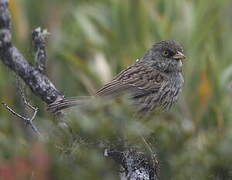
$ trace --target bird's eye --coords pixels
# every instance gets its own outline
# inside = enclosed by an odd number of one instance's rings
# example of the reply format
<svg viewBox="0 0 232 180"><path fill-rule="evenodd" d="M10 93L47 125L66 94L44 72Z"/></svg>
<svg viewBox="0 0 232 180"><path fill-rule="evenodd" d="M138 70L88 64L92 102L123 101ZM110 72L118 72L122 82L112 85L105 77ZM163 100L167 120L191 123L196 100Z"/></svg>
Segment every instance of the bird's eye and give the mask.
<svg viewBox="0 0 232 180"><path fill-rule="evenodd" d="M162 55L163 53L163 56L167 57L169 54L169 52L165 50L166 51L163 51Z"/></svg>

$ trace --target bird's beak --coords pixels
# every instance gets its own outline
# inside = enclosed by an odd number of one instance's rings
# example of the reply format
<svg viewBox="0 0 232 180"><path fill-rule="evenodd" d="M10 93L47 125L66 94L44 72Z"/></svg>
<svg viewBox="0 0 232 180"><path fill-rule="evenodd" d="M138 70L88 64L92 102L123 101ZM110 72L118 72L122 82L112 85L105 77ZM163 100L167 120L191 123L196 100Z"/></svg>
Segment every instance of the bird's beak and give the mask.
<svg viewBox="0 0 232 180"><path fill-rule="evenodd" d="M179 60L184 60L186 57L184 54L179 51L173 56L174 59Z"/></svg>

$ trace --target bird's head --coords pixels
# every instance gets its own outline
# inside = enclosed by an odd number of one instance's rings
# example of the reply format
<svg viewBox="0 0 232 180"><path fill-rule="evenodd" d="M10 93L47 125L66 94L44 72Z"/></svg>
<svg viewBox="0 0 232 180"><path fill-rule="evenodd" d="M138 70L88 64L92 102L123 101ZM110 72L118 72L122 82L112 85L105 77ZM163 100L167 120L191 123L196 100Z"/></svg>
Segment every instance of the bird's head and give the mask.
<svg viewBox="0 0 232 180"><path fill-rule="evenodd" d="M182 69L182 62L185 58L185 56L183 53L183 49L182 47L177 41L173 40L164 40L154 44L152 48L146 52L145 57L144 55L143 60L154 66L156 68L160 68L157 70L169 72L181 71Z"/></svg>

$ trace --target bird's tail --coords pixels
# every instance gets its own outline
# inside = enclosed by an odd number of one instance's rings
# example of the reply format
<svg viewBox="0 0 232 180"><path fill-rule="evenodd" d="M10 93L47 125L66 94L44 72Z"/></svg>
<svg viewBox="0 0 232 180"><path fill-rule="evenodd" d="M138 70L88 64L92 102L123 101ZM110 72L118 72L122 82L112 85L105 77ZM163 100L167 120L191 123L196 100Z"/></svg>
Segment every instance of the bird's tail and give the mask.
<svg viewBox="0 0 232 180"><path fill-rule="evenodd" d="M79 106L83 107L89 104L91 99L93 98L90 96L84 96L82 97L72 97L64 98L60 100L56 101L53 103L49 104L47 110L49 110L51 112L55 113L64 109L70 108L75 106Z"/></svg>

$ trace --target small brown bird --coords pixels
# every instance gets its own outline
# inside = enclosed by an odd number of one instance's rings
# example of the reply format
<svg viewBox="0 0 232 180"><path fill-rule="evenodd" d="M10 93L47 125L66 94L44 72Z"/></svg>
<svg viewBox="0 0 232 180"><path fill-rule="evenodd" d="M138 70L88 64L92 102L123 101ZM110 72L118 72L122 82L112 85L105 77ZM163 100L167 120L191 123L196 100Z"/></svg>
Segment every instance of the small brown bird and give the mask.
<svg viewBox="0 0 232 180"><path fill-rule="evenodd" d="M184 81L182 74L182 60L186 58L183 53L183 49L179 43L174 40L165 40L157 43L153 45L151 49L148 50L142 58L136 60L136 62L119 73L113 80L106 84L96 92L95 97L109 97L121 95L127 93L132 99L138 113L147 114L157 108L160 108L164 110L169 110L174 103L176 102ZM49 105L48 109L53 112L56 112L66 108L72 107L77 105L81 105L86 98L76 97L72 98L65 98L57 101Z"/></svg>

